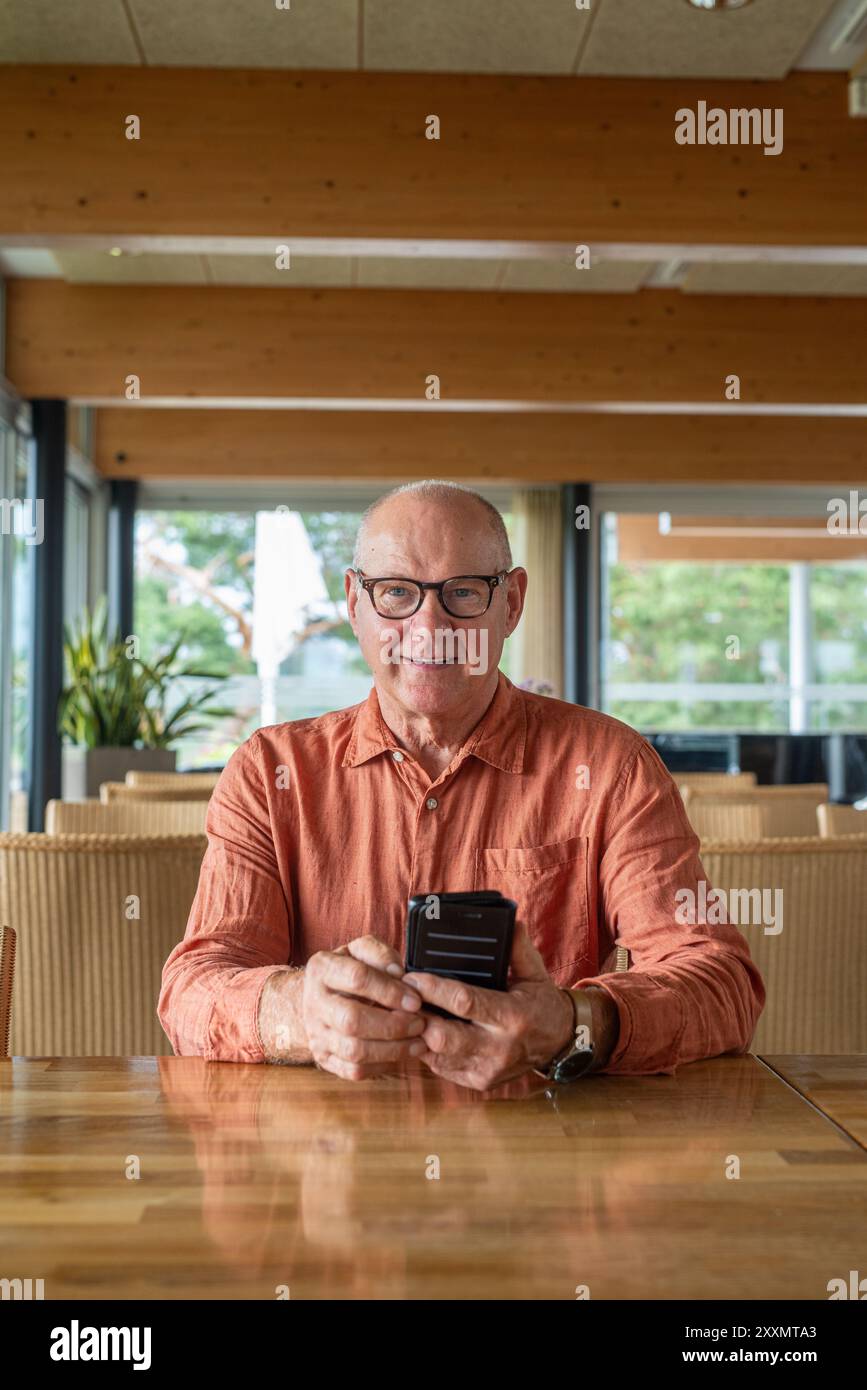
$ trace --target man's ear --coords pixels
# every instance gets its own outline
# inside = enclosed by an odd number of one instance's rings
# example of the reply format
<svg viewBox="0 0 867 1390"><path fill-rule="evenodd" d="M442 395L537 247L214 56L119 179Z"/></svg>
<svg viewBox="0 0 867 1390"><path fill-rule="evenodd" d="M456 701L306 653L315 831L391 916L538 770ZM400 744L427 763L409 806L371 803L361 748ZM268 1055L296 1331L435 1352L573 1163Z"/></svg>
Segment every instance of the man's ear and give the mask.
<svg viewBox="0 0 867 1390"><path fill-rule="evenodd" d="M344 578L344 585L349 621L353 631L357 635L356 611L359 595L359 586L355 574L351 569L347 569Z"/></svg>
<svg viewBox="0 0 867 1390"><path fill-rule="evenodd" d="M506 595L507 607L506 636L510 636L519 622L523 609L527 592L528 578L526 570L518 566L509 576Z"/></svg>

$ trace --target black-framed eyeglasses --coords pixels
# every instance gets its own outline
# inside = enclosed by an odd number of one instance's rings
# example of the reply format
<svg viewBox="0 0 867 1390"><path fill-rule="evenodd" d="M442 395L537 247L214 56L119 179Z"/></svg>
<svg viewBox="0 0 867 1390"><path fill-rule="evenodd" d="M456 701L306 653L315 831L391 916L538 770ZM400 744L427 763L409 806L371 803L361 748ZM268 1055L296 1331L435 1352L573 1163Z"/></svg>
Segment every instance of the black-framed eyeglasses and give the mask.
<svg viewBox="0 0 867 1390"><path fill-rule="evenodd" d="M482 616L489 608L496 588L503 583L509 572L505 570L493 575L462 575L439 582L426 582L404 577L365 577L360 570L353 570L370 598L376 612L381 617L401 620L413 616L423 604L425 590L436 590L441 607L450 616L460 618L473 618Z"/></svg>

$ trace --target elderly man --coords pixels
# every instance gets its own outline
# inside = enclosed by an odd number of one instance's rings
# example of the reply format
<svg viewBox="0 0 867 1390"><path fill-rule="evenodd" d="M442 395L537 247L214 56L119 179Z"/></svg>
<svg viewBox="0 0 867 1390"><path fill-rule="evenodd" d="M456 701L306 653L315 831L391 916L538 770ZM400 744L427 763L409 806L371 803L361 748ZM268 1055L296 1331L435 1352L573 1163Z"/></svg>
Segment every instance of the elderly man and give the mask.
<svg viewBox="0 0 867 1390"><path fill-rule="evenodd" d="M628 726L597 712L519 690L497 669L503 645L521 618L528 574L513 566L503 518L483 497L455 484L427 482L395 489L365 513L346 587L350 621L374 680L363 704L315 718L259 729L232 757L209 803L207 849L186 933L165 964L158 1014L177 1054L250 1062L312 1063L351 1081L402 1068L414 1057L439 1076L482 1091L533 1070L545 1075L672 1073L680 1063L747 1048L764 1001L764 987L742 936L733 926L683 922L683 889L701 897L702 865L676 786L649 744ZM496 991L402 968L406 909L410 895L496 889L519 904L507 991ZM612 974L605 965L615 946L628 950L632 968Z"/></svg>

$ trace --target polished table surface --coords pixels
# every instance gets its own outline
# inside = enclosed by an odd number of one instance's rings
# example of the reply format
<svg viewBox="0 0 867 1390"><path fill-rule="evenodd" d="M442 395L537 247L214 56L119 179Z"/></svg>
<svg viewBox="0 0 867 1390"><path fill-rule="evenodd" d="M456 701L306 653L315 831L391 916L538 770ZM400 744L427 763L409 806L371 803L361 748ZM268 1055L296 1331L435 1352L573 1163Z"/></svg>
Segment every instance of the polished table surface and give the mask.
<svg viewBox="0 0 867 1390"><path fill-rule="evenodd" d="M867 1149L867 1054L846 1056L797 1054L789 1055L763 1055L762 1060L865 1149Z"/></svg>
<svg viewBox="0 0 867 1390"><path fill-rule="evenodd" d="M863 1223L852 1218L867 1205L867 1153L760 1059L731 1056L685 1066L673 1077L593 1077L554 1092L536 1077L484 1096L442 1082L420 1069L401 1076L351 1084L313 1068L212 1063L190 1058L0 1060L0 1277L45 1279L45 1298L274 1298L282 1285L296 1298L574 1298L580 1285L595 1299L827 1299L827 1282L864 1265Z"/></svg>

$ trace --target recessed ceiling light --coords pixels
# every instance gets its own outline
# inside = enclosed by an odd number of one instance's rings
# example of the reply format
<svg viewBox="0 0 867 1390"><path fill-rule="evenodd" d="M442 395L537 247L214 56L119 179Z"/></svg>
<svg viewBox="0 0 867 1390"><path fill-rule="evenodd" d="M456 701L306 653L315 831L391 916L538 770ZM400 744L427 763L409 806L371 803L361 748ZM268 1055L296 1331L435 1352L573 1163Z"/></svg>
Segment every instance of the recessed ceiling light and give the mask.
<svg viewBox="0 0 867 1390"><path fill-rule="evenodd" d="M703 10L735 10L743 7L751 2L751 0L686 0L692 7Z"/></svg>

